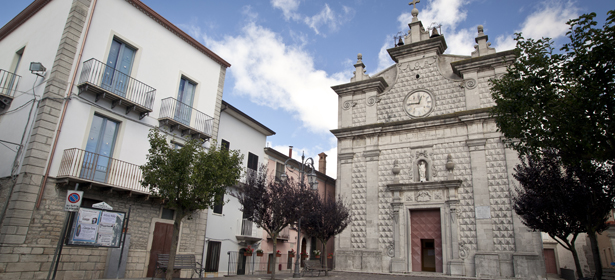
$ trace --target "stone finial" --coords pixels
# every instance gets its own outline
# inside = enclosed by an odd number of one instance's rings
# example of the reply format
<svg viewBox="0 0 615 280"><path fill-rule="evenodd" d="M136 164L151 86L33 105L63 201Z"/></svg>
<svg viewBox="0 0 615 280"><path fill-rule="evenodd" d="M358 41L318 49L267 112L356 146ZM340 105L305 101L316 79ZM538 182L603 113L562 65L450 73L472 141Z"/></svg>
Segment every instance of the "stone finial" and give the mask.
<svg viewBox="0 0 615 280"><path fill-rule="evenodd" d="M486 55L496 53L495 49L490 47L491 43L487 42L488 41L488 37L484 32L484 28L481 24L477 28L478 32L478 36L475 38L475 42L478 44L474 46L475 50L476 51L472 52L472 57L477 57Z"/></svg>
<svg viewBox="0 0 615 280"><path fill-rule="evenodd" d="M419 12L417 8L416 9L416 4L421 2L419 1L421 0L413 0L413 1L409 3L409 5L413 5L413 9L412 9L411 13L413 17L412 22L417 22L418 20L418 16Z"/></svg>
<svg viewBox="0 0 615 280"><path fill-rule="evenodd" d="M365 75L366 69L365 71L365 66L362 61L362 55L360 52L357 56L357 63L353 65L355 66L354 77L351 78L351 82L355 82L365 80L370 78L369 75Z"/></svg>

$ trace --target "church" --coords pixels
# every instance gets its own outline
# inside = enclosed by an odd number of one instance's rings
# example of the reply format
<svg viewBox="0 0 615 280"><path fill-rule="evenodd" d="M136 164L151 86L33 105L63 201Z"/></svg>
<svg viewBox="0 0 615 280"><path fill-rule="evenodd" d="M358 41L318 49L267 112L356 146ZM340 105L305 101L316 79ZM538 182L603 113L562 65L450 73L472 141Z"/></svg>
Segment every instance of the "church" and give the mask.
<svg viewBox="0 0 615 280"><path fill-rule="evenodd" d="M490 92L490 79L498 78L515 59L513 50L497 52L490 44L482 26L478 26L475 51L466 56L443 54L447 48L445 37L425 27L418 17L419 11L414 0L410 28L396 46L387 50L395 64L371 77L367 76L361 53L357 58L354 75L349 83L331 87L338 95L338 128L331 131L338 139L338 174L336 192L349 202L352 213L352 222L336 240L336 269L350 271L419 274L430 273L472 277L542 279L546 276L540 233L534 232L525 226L514 212L512 205L516 182L512 175L514 166L519 162L517 152L506 148L505 140L488 112L495 105Z"/></svg>

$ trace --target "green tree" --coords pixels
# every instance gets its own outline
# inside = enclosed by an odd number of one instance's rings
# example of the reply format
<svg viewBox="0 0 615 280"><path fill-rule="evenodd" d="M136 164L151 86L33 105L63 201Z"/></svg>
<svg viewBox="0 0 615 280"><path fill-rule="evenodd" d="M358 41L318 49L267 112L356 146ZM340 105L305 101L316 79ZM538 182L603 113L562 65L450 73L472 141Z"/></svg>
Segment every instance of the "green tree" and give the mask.
<svg viewBox="0 0 615 280"><path fill-rule="evenodd" d="M544 150L555 150L561 161L561 168L569 172L576 182L568 191L579 193L577 200L586 206L577 213L584 229L590 238L597 279L601 279L602 269L597 245L596 234L604 230L603 217L593 217L601 215L602 211L595 212L590 206L602 209L612 207L612 182L608 184L608 175L613 173L612 165L615 160L615 57L615 10L610 10L603 28L596 28L595 13L586 14L568 22L570 29L566 36L569 40L557 54L550 38L536 40L523 38L521 34L516 34L517 47L516 51L517 59L501 78L492 80L492 96L496 104L492 111L498 128L508 140L509 145L523 156L529 156L536 160L542 158Z"/></svg>
<svg viewBox="0 0 615 280"><path fill-rule="evenodd" d="M175 209L175 216L168 267L173 267L178 243L180 225L184 217L190 215L196 211L211 208L216 202L216 198L222 197L226 191L226 186L235 185L240 177L242 172L241 164L243 157L236 151L230 151L217 147L216 142L212 141L209 149L203 148L201 140L194 139L187 141L183 147L175 149L171 146L165 135L156 128L150 130L148 137L150 145L146 164L140 166L143 176L141 183L144 187L148 187L152 195L161 197L168 208ZM172 280L173 269L167 269L166 280Z"/></svg>
<svg viewBox="0 0 615 280"><path fill-rule="evenodd" d="M536 40L523 38L520 34L516 34L517 47L516 51L517 59L502 78L492 80L492 96L496 104L492 112L498 127L507 139L518 139L509 144L522 155L530 153L538 154L544 148L557 148L565 163L580 159L602 162L615 160L615 39L615 9L608 12L608 18L602 29L596 28L595 13L587 14L568 22L571 30L566 34L570 41L561 48L561 53L555 53L553 43L549 38Z"/></svg>

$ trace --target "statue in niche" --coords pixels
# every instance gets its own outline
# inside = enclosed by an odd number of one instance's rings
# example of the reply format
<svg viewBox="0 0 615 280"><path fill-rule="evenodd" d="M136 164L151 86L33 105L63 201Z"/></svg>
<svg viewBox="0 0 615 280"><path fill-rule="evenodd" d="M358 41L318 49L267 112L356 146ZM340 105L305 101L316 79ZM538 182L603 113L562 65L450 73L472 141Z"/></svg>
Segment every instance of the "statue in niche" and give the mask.
<svg viewBox="0 0 615 280"><path fill-rule="evenodd" d="M420 161L418 166L419 176L419 181L422 182L426 182L427 180L426 172L427 168L426 163L425 161Z"/></svg>

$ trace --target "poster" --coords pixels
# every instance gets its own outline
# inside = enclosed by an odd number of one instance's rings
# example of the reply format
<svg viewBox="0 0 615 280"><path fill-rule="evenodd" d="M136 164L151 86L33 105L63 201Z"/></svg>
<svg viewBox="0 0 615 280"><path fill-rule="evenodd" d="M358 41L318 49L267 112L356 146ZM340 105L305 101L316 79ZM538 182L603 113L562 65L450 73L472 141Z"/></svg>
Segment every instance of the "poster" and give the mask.
<svg viewBox="0 0 615 280"><path fill-rule="evenodd" d="M119 247L121 239L125 213L116 211L96 209L86 208L80 208L74 217L70 235L67 245L80 245L102 247Z"/></svg>

